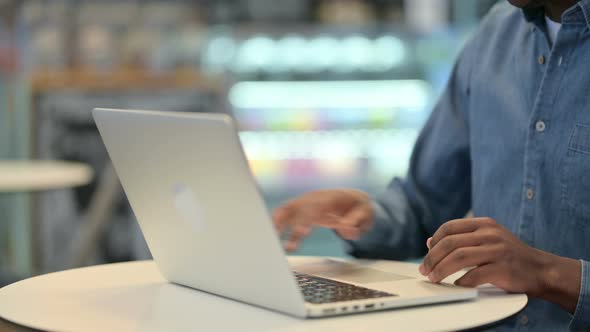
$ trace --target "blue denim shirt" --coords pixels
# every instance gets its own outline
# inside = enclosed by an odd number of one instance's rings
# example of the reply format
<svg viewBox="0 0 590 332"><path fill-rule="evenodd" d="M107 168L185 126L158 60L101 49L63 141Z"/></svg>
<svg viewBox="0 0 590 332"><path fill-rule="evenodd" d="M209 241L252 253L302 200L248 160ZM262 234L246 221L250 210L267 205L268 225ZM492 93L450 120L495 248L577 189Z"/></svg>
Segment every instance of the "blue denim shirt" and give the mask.
<svg viewBox="0 0 590 332"><path fill-rule="evenodd" d="M573 316L547 301L531 299L525 311L498 328L513 330L590 330L590 0L582 0L563 14L562 26L554 45L550 44L542 10L520 10L505 2L495 7L484 20L479 30L461 53L446 89L417 141L412 157L409 172L405 179L394 179L385 192L375 199L377 214L374 228L359 240L351 243L351 253L357 257L395 259L423 256L426 252L425 241L446 221L463 217L470 209L475 216L492 217L529 245L554 254L582 260L582 283L577 308Z"/></svg>

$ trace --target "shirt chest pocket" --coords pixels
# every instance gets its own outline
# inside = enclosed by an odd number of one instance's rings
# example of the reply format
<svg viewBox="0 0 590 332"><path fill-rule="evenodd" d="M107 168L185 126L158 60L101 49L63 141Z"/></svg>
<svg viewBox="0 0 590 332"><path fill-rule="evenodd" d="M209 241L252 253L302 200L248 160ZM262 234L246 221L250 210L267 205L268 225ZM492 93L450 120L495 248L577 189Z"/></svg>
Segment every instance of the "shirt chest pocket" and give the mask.
<svg viewBox="0 0 590 332"><path fill-rule="evenodd" d="M582 124L576 124L574 129L570 137L566 158L562 172L563 185L562 190L562 205L568 217L573 221L577 221L585 225L590 225L590 125Z"/></svg>

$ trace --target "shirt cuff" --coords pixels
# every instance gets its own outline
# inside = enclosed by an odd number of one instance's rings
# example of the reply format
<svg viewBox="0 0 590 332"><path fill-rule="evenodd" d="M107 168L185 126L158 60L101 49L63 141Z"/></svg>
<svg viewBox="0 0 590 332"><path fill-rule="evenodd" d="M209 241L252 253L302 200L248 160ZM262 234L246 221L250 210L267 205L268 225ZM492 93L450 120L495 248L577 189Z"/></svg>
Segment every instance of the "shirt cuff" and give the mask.
<svg viewBox="0 0 590 332"><path fill-rule="evenodd" d="M570 331L588 331L590 328L590 263L582 260L581 283L580 292L575 312L572 320L570 324Z"/></svg>

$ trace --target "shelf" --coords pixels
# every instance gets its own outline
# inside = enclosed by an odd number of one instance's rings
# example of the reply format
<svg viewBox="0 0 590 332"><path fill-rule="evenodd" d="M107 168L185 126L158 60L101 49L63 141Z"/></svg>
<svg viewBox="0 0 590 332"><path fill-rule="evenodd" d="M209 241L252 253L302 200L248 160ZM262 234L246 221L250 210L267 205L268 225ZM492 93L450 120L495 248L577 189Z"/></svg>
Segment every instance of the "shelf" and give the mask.
<svg viewBox="0 0 590 332"><path fill-rule="evenodd" d="M31 84L33 93L40 93L53 90L66 89L73 89L95 91L129 90L186 89L196 89L214 92L223 92L223 85L220 78L203 75L198 71L187 69L181 69L169 72L152 72L139 69L125 68L108 71L100 71L84 69L34 71L31 76Z"/></svg>
<svg viewBox="0 0 590 332"><path fill-rule="evenodd" d="M407 170L414 142L418 134L418 129L391 129L387 130L371 130L319 132L241 132L240 137L251 169L264 191L272 195L278 195L281 191L290 192L301 192L313 189L344 186L363 188L380 188L394 176L403 176Z"/></svg>
<svg viewBox="0 0 590 332"><path fill-rule="evenodd" d="M398 129L376 130L362 130L282 132L241 132L240 136L246 155L252 160L331 160L365 158L371 158L378 159L396 156L400 150L405 154L409 153L418 135L419 129L400 128Z"/></svg>

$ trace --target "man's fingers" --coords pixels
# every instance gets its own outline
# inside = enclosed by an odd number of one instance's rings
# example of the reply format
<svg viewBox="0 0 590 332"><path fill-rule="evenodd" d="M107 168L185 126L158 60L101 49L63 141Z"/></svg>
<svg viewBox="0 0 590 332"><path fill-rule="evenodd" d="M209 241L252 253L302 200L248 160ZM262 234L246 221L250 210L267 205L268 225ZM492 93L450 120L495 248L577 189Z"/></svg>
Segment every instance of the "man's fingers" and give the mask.
<svg viewBox="0 0 590 332"><path fill-rule="evenodd" d="M287 205L285 205L278 208L273 212L272 217L275 222L281 222L290 217L291 211L290 207Z"/></svg>
<svg viewBox="0 0 590 332"><path fill-rule="evenodd" d="M494 247L486 246L482 246L478 247L465 247L456 249L440 261L428 275L430 281L437 283L449 276L465 268L491 263L496 255L497 251Z"/></svg>
<svg viewBox="0 0 590 332"><path fill-rule="evenodd" d="M442 240L444 237L456 234L467 233L475 231L478 227L477 223L472 220L474 219L458 219L456 220L448 221L439 228L432 237L430 244L431 251L441 239Z"/></svg>
<svg viewBox="0 0 590 332"><path fill-rule="evenodd" d="M341 225L341 221L342 217L340 215L333 213L325 213L321 214L317 214L313 215L315 216L314 220L312 220L312 223L316 226L322 227L330 229L338 229Z"/></svg>
<svg viewBox="0 0 590 332"><path fill-rule="evenodd" d="M464 287L476 287L484 284L491 283L496 279L497 267L493 264L487 264L475 268L471 270L464 275L455 282L456 285Z"/></svg>
<svg viewBox="0 0 590 332"><path fill-rule="evenodd" d="M439 241L448 236L455 234L468 233L473 232L483 226L488 225L494 223L492 219L486 218L471 218L469 219L459 219L450 221L442 225L435 233L432 237L430 245L431 249L435 247Z"/></svg>
<svg viewBox="0 0 590 332"><path fill-rule="evenodd" d="M289 220L292 218L295 213L294 202L289 202L284 205L276 209L273 213L272 217L275 227L278 232L282 232L287 224L289 224Z"/></svg>
<svg viewBox="0 0 590 332"><path fill-rule="evenodd" d="M341 224L352 227L360 227L366 220L370 218L372 213L369 207L363 204L359 204L350 210L340 221Z"/></svg>
<svg viewBox="0 0 590 332"><path fill-rule="evenodd" d="M346 240L358 240L362 234L362 232L360 228L352 227L348 227L342 226L344 227L335 228L334 231L342 238Z"/></svg>
<svg viewBox="0 0 590 332"><path fill-rule="evenodd" d="M290 232L288 241L285 245L285 250L291 252L296 250L299 246L302 239L306 237L311 233L312 229L311 225L294 225Z"/></svg>
<svg viewBox="0 0 590 332"><path fill-rule="evenodd" d="M356 239L370 228L373 211L366 195L355 191L336 190L332 191L323 191L309 193L287 203L273 212L273 222L278 233L288 233L295 230L294 239L288 241L288 248L296 248L300 240L299 232L300 228L307 229L311 227L323 227L332 229L342 237L346 239ZM290 239L291 234L284 234Z"/></svg>
<svg viewBox="0 0 590 332"><path fill-rule="evenodd" d="M471 233L455 234L444 237L435 247L430 246L430 250L424 259L420 267L420 272L424 275L428 275L436 266L440 262L452 252L459 248L480 246L485 238L476 232Z"/></svg>
<svg viewBox="0 0 590 332"><path fill-rule="evenodd" d="M357 224L355 221L352 226L342 221L343 218L334 217L338 220L334 224L327 226L323 226L333 229L336 233L338 235L342 238L346 240L355 240L359 239L363 232L363 227L361 223L360 226L356 226Z"/></svg>
<svg viewBox="0 0 590 332"><path fill-rule="evenodd" d="M340 218L338 225L334 228L337 234L343 238L349 240L356 240L360 238L362 234L368 230L369 224L369 219L372 218L372 211L369 206L363 204L359 204L350 210L344 217Z"/></svg>
<svg viewBox="0 0 590 332"><path fill-rule="evenodd" d="M310 219L304 215L306 211L301 208L298 200L293 200L288 202L274 211L273 216L273 220L276 230L282 235L281 238L286 237L286 241L284 245L285 249L290 252L294 251L299 247L301 240L309 235L313 229L309 222L303 222L303 220Z"/></svg>

